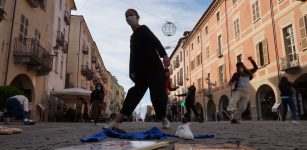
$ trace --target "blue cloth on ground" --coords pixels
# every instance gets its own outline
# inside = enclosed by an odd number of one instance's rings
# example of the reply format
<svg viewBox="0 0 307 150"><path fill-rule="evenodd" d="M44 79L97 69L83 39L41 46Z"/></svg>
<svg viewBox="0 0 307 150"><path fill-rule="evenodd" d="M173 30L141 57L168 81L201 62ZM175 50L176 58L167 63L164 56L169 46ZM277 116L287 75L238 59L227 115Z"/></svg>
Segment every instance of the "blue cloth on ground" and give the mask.
<svg viewBox="0 0 307 150"><path fill-rule="evenodd" d="M154 127L149 130L145 132L127 133L120 133L110 128L95 134L87 136L81 139L80 138L81 142L96 142L100 141L104 139L108 136L113 138L128 139L146 140L153 139L165 139L168 137L175 137L175 135L164 133L160 131L157 127ZM215 136L213 135L194 135L194 138L212 138Z"/></svg>
<svg viewBox="0 0 307 150"><path fill-rule="evenodd" d="M97 142L102 140L106 138L107 137L105 133L105 131L101 131L101 132L91 135L85 137L81 139L80 138L81 142Z"/></svg>

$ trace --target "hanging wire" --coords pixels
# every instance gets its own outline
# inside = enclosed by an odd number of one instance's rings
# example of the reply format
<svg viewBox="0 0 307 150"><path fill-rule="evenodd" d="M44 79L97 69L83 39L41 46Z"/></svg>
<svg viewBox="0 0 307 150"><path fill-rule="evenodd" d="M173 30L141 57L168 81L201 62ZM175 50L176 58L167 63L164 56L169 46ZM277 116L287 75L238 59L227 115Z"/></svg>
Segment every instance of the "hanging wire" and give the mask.
<svg viewBox="0 0 307 150"><path fill-rule="evenodd" d="M121 1L123 3L125 3L127 5L132 6L140 10L141 10L146 13L152 16L157 18L158 19L162 20L166 22L172 22L170 21L169 21L166 19L162 17L155 15L152 13L137 6L133 4L127 2L123 0L118 0Z"/></svg>

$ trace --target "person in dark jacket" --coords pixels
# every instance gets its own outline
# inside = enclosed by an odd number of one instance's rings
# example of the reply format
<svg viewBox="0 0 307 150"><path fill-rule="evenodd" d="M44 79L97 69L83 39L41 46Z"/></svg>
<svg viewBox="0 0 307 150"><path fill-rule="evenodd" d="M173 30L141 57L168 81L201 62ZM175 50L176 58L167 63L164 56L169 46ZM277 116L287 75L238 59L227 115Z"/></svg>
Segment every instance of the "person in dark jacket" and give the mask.
<svg viewBox="0 0 307 150"><path fill-rule="evenodd" d="M131 79L135 84L132 88L130 88L126 96L122 109L113 122L108 125L108 127L113 127L118 125L121 121L123 117L132 114L132 113L141 100L148 88L150 89L150 94L153 105L157 116L162 122L162 128L170 128L170 123L166 117L167 105L167 95L165 91L165 87L164 68L170 67L170 60L164 48L158 39L150 30L146 25L140 25L139 22L140 17L137 11L133 9L128 9L125 14L126 20L132 29L133 33L130 40L130 54L129 75ZM160 58L163 58L163 63L162 63Z"/></svg>
<svg viewBox="0 0 307 150"><path fill-rule="evenodd" d="M290 82L287 77L281 77L278 87L279 87L281 99L284 110L282 116L282 121L285 121L288 109L288 104L289 106L291 111L292 119L292 123L295 124L299 124L296 120L296 109L293 98L293 93L292 88L295 88L296 86L296 85Z"/></svg>
<svg viewBox="0 0 307 150"><path fill-rule="evenodd" d="M171 107L172 119L172 120L177 122L178 120L178 102L176 101L174 102L173 103Z"/></svg>
<svg viewBox="0 0 307 150"><path fill-rule="evenodd" d="M92 107L92 118L95 125L96 125L96 124L99 120L99 119L101 112L101 108L104 101L104 95L105 95L103 87L101 84L96 84L95 88L96 89L92 91L91 96L91 102L90 100Z"/></svg>
<svg viewBox="0 0 307 150"><path fill-rule="evenodd" d="M193 82L193 86L192 84L188 89L188 92L183 94L175 95L176 96L183 97L181 96L186 96L185 103L186 108L187 112L185 115L186 122L187 121L191 121L190 117L191 115L191 108L196 118L199 118L200 115L196 108L194 102L195 104L195 96L196 88Z"/></svg>
<svg viewBox="0 0 307 150"><path fill-rule="evenodd" d="M253 67L252 69L247 69L243 63L239 61L236 65L237 69L237 72L233 74L233 75L229 83L230 86L235 85L234 89L232 91L232 95L227 108L228 112L230 112L232 116L231 123L235 124L240 123L239 121L241 118L242 114L245 110L249 102L250 96L249 90L250 86L250 82L253 78L253 74L258 70L258 66L252 58L253 57L248 57L248 60L252 63Z"/></svg>

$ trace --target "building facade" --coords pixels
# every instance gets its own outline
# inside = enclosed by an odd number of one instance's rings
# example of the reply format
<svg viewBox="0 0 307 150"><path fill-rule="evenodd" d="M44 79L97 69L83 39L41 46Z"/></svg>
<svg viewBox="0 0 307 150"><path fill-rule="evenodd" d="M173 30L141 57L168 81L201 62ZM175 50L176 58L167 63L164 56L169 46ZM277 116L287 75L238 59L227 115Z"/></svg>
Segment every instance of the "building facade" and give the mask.
<svg viewBox="0 0 307 150"><path fill-rule="evenodd" d="M169 113L170 111L170 107L176 100L179 104L180 103L186 99L183 97L178 97L174 95L186 93L188 85L187 84L189 80L189 77L185 75L187 75L186 69L187 69L185 53L182 47L189 33L190 32L187 32L184 37L183 37L178 41L177 45L174 50L170 56L171 61L171 65L169 69L170 71L170 76L171 86L174 87L179 86L179 88L175 91L170 91L169 98ZM184 107L180 107L179 111L183 113L180 114L183 114L185 108Z"/></svg>
<svg viewBox="0 0 307 150"><path fill-rule="evenodd" d="M0 86L7 85L14 86L23 91L31 102L31 118L37 121L41 121L45 120L56 121L56 112L64 111L64 101L55 97L50 95L50 91L60 91L65 88L81 88L89 90L93 90L97 83L101 83L107 90L108 80L112 76L108 73L99 50L90 33L83 16L71 16L71 11L77 9L74 0L58 0L54 1L40 0L0 0L0 8L6 12L5 17L0 23L0 72ZM89 112L89 103L82 101L83 106L72 106L79 113ZM115 78L113 81L118 91L118 98L120 102L125 92L118 84ZM67 103L67 110L70 106ZM117 92L113 92L115 96Z"/></svg>
<svg viewBox="0 0 307 150"><path fill-rule="evenodd" d="M0 58L1 63L0 68L1 72L0 81L1 79L0 85L11 85L16 87L24 92L31 102L31 117L38 121L48 119L41 110L41 108L48 108L47 94L49 90L48 82L49 78L48 74L53 71L53 65L54 57L59 55L57 50L53 48L57 45L53 42L54 38L54 34L58 31L54 29L54 19L57 15L56 2L43 0L39 1L35 0L1 0L0 3L6 13L5 18L0 24L0 33L1 47L2 49ZM74 8L74 2L72 1L63 1L63 5L68 2L65 9L69 12ZM64 17L64 13L60 15Z"/></svg>
<svg viewBox="0 0 307 150"><path fill-rule="evenodd" d="M190 80L186 81L186 85L190 85L194 83L197 89L196 101L202 106L205 113L205 117L206 121L225 120L229 119L224 112L226 110L231 94L231 88L227 84L231 77L236 71L236 63L240 61L244 63L248 68L252 67L247 58L251 56L259 66L259 70L254 74L254 78L251 82L250 94L250 103L243 115L243 119L249 119L268 120L277 119L277 115L270 111L273 105L280 102L280 93L278 89L279 77L284 76L288 77L291 82L300 83L306 82L307 78L306 23L306 13L307 3L299 0L214 0L197 23L186 40L183 46L187 62L185 68ZM294 97L298 113L301 119L306 118L307 108L307 96L304 91L297 91Z"/></svg>
<svg viewBox="0 0 307 150"><path fill-rule="evenodd" d="M66 76L67 61L68 47L70 27L71 10L76 10L76 6L73 0L59 0L54 2L54 14L53 25L52 27L54 32L52 34L52 41L53 49L55 49L56 53L53 58L53 67L52 71L48 75L48 87L45 99L49 100L48 101L48 120L52 121L56 121L56 113L58 109L62 110L64 108L58 108L58 105L63 105L64 103L63 101L55 97L50 95L50 91L61 90L65 88Z"/></svg>

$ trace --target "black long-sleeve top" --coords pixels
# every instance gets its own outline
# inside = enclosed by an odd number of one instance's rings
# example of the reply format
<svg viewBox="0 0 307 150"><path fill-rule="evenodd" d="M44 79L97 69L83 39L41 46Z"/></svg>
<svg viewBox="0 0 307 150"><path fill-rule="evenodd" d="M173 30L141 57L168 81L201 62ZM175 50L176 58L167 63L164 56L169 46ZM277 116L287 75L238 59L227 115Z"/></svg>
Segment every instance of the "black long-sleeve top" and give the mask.
<svg viewBox="0 0 307 150"><path fill-rule="evenodd" d="M190 100L194 101L195 100L195 96L196 88L189 88L188 92L187 93L176 95L180 97L186 96L186 100Z"/></svg>
<svg viewBox="0 0 307 150"><path fill-rule="evenodd" d="M150 30L147 26L143 25L141 25L138 29L137 28L131 36L130 43L130 56L129 73L130 75L134 73L137 77L137 74L158 73L162 73L164 69L162 62L160 58L164 57L167 54L164 48L158 39Z"/></svg>

